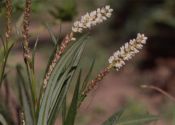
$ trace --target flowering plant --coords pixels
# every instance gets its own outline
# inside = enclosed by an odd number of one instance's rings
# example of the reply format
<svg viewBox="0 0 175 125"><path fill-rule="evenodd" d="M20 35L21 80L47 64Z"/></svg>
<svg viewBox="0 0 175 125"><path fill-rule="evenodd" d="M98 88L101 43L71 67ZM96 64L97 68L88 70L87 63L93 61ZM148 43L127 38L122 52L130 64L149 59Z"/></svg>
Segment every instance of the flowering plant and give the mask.
<svg viewBox="0 0 175 125"><path fill-rule="evenodd" d="M37 42L32 50L29 46L29 31L30 17L32 1L30 0L26 0L23 18L22 29L22 35L23 39L22 43L23 47L23 56L26 68L27 76L28 79L25 79L23 72L24 72L23 68L19 65L16 66L17 75L18 79L17 85L19 94L20 106L20 111L19 124L24 125L53 125L58 115L58 113L62 111L62 125L74 125L77 111L88 94L109 72L113 68L118 70L130 59L137 53L141 50L147 39L144 35L139 33L135 39L131 40L123 46L109 58L109 65L100 72L94 79L90 81L88 80L93 67L93 63L87 75L83 81L81 81L81 70L79 66L79 62L82 54L85 47L86 40L88 35L80 35L82 34L96 25L102 23L112 16L113 9L108 5L86 14L82 16L80 20L75 22L72 27L71 32L66 35L59 46L53 35L53 41L55 41L55 48L50 58L50 60L46 69L45 75L39 91L36 90L37 86L37 80L34 67L35 63L35 53ZM5 36L5 41L3 41L3 55L0 64L2 65L0 81L1 85L5 80L6 73L5 71L8 55L15 42L14 41L12 45L9 41L10 41L12 29L11 30L12 5L12 0L6 0L6 16L7 24ZM66 102L67 96L66 96L69 91L69 88L76 76L75 74L79 75L76 79L76 85L74 93L70 107L67 108ZM105 121L102 125L113 125L117 123L122 112L118 112ZM6 125L6 117L0 115L0 123ZM154 117L150 117L143 121L145 122L143 123L157 119Z"/></svg>

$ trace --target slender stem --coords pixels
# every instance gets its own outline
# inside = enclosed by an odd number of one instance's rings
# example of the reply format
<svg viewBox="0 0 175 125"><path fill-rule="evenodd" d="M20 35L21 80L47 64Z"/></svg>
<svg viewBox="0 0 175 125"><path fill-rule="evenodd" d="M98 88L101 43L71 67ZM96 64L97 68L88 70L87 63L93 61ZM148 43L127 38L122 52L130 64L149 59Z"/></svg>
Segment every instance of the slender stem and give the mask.
<svg viewBox="0 0 175 125"><path fill-rule="evenodd" d="M80 97L80 100L78 104L78 107L80 107L82 103L87 96L89 92L93 90L98 84L99 82L103 80L103 79L109 72L112 67L112 65L110 65L108 66L101 71L95 78L96 79L91 80L91 82L89 84L82 93Z"/></svg>
<svg viewBox="0 0 175 125"><path fill-rule="evenodd" d="M151 85L143 85L140 87L145 88L152 89L157 91L169 98L171 100L175 102L175 97L174 97L168 93L161 89L155 86Z"/></svg>
<svg viewBox="0 0 175 125"><path fill-rule="evenodd" d="M2 70L0 76L0 86L2 84L5 71L5 69L7 61L10 51L13 46L12 44L10 48L9 46L7 51L7 49L4 49L4 59L2 65Z"/></svg>
<svg viewBox="0 0 175 125"><path fill-rule="evenodd" d="M5 57L2 64L2 71L0 77L0 86L2 84L5 71L5 67L7 62L8 56L8 54L5 54Z"/></svg>

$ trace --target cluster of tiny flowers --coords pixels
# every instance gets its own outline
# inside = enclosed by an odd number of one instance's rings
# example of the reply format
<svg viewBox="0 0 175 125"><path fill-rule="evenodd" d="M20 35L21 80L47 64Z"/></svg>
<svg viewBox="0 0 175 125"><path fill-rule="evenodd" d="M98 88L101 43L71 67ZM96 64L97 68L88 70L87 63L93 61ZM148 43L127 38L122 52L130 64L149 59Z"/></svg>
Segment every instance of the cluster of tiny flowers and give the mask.
<svg viewBox="0 0 175 125"><path fill-rule="evenodd" d="M100 23L101 23L106 20L111 17L113 9L111 9L109 5L108 5L100 9L99 7L97 10L96 10L86 14L87 15L82 16L80 20L81 21L76 21L73 26L72 29L73 32L78 33L76 32L80 33L84 30L82 29L89 29L94 26Z"/></svg>
<svg viewBox="0 0 175 125"><path fill-rule="evenodd" d="M148 38L143 35L145 34L142 34L138 33L137 36L137 38L129 41L130 42L125 43L125 45L121 47L119 51L117 51L113 54L114 55L110 57L108 61L109 61L109 64L117 70L119 70L124 64L125 66L125 61L127 61L132 58L135 54L139 52L140 49L142 49L144 43L145 44L147 39Z"/></svg>

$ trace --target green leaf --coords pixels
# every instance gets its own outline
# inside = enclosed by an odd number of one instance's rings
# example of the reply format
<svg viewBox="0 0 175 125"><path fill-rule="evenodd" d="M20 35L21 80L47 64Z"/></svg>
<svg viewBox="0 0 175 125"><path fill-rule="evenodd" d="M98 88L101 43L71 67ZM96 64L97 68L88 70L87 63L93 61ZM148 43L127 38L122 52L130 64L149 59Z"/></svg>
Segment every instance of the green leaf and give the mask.
<svg viewBox="0 0 175 125"><path fill-rule="evenodd" d="M73 98L68 112L66 119L64 122L64 125L74 125L75 119L77 112L78 100L79 94L79 90L81 79L81 70L80 70L76 84L76 86L74 92Z"/></svg>
<svg viewBox="0 0 175 125"><path fill-rule="evenodd" d="M49 33L53 43L55 44L53 45L57 45L58 44L58 40L51 30L48 24L46 24L48 23L44 24L47 29Z"/></svg>
<svg viewBox="0 0 175 125"><path fill-rule="evenodd" d="M49 106L53 106L59 96L61 92L62 87L63 89L64 82L67 78L68 74L70 70L67 70L70 68L72 68L73 67L69 65L72 59L75 58L74 55L79 52L83 48L80 46L84 46L84 44L83 40L87 37L83 37L83 38L76 42L65 52L57 63L55 68L52 73L49 80L48 85L41 101L41 102L38 119L38 125L45 125L47 124L47 120L49 113L49 111L53 111L51 110L54 108ZM61 75L63 72L64 74L61 77ZM59 82L56 81L60 78ZM68 66L68 69L66 67ZM57 88L54 87L56 86ZM76 60L75 62L77 62ZM66 69L66 72L65 70ZM53 99L55 100L52 100Z"/></svg>
<svg viewBox="0 0 175 125"><path fill-rule="evenodd" d="M66 118L67 111L67 107L66 96L65 97L63 101L62 108L62 121L64 122ZM67 95L67 94L66 93L66 95Z"/></svg>
<svg viewBox="0 0 175 125"><path fill-rule="evenodd" d="M34 73L35 66L34 68L35 64L35 59L36 49L38 44L39 38L37 36L37 39L36 39L34 47L32 53L32 67Z"/></svg>
<svg viewBox="0 0 175 125"><path fill-rule="evenodd" d="M74 0L63 0L59 1L63 4L58 5L55 5L54 8L50 9L49 11L50 15L51 15L55 18L59 19L63 21L71 21L75 15L76 13L76 1Z"/></svg>
<svg viewBox="0 0 175 125"><path fill-rule="evenodd" d="M119 125L117 124L123 112L123 110L120 111L115 113L105 121L102 125Z"/></svg>
<svg viewBox="0 0 175 125"><path fill-rule="evenodd" d="M55 56L55 54L58 50L59 46L58 44L59 44L58 40L52 32L49 27L47 23L45 24L44 24L47 28L52 40L52 41L54 44L55 45L52 53L50 57L49 56L49 60L45 71L45 75L43 76L45 76L49 69L49 67L51 64L51 63Z"/></svg>
<svg viewBox="0 0 175 125"><path fill-rule="evenodd" d="M0 70L0 87L4 79L5 70L7 62L8 57L11 50L15 43L16 42L10 42L2 48L5 48L1 50L0 48L1 52L0 50L0 67L1 65Z"/></svg>
<svg viewBox="0 0 175 125"><path fill-rule="evenodd" d="M73 76L74 72L75 71L79 61L84 48L85 43L81 45L81 48L80 46L73 57L75 57L71 60L70 61L70 65L68 65L66 71L64 75L66 77L62 77L63 79L60 79L58 82L59 85L60 83L66 81L64 79L68 77L71 76ZM54 105L54 99L57 97L58 93L58 92L60 88L57 84L54 88L55 88L55 89L52 96L53 102Z"/></svg>
<svg viewBox="0 0 175 125"><path fill-rule="evenodd" d="M0 114L0 124L4 125L8 125L4 117Z"/></svg>
<svg viewBox="0 0 175 125"><path fill-rule="evenodd" d="M17 80L18 85L17 83L18 88L20 101L24 112L25 120L26 124L29 125L34 125L34 109L33 107L35 106L32 106L32 102L30 98L29 94L25 85L26 85L24 78L21 71L21 66L19 65L17 65L17 73L19 78Z"/></svg>
<svg viewBox="0 0 175 125"><path fill-rule="evenodd" d="M66 94L68 87L68 83L69 77L65 82L61 90L60 94L57 99L53 108L49 115L48 122L49 125L53 125L57 117L57 115L60 110L60 108L62 108L65 98L67 93Z"/></svg>
<svg viewBox="0 0 175 125"><path fill-rule="evenodd" d="M83 92L87 85L87 83L88 83L92 72L95 64L95 60L94 58L91 64L88 72L85 78L81 88L81 92Z"/></svg>
<svg viewBox="0 0 175 125"><path fill-rule="evenodd" d="M151 115L147 114L143 115L140 115L136 116L135 114L135 118L130 119L126 118L121 118L124 120L119 121L117 125L139 125L149 123L153 121L159 120L158 119L158 117L156 116Z"/></svg>
<svg viewBox="0 0 175 125"><path fill-rule="evenodd" d="M85 90L88 83L93 69L95 64L95 59L93 59L92 63L88 72L85 78L83 83L82 84L81 88L81 92L82 94L84 90ZM80 95L79 98L78 107L82 106L81 105L81 104L85 98L87 96L83 95Z"/></svg>
<svg viewBox="0 0 175 125"><path fill-rule="evenodd" d="M52 110L49 116L49 124L53 124L55 122L50 123L50 121L54 121L55 119L52 117L53 115L56 116L57 112L61 110L60 109L64 100L66 97L67 92L73 78L75 71L76 68L80 61L81 56L85 46L85 43L83 44L82 45L76 53L73 59L72 59L70 64L72 64L67 67L70 68L66 70L68 73L67 78L64 82L65 87L66 89L62 92L64 93L60 95L56 98L55 99L54 97L55 101L53 101L52 105L55 105L50 107L54 107L50 109L52 109ZM61 83L61 80L59 80L59 83ZM58 92L56 88L55 92ZM54 102L56 101L56 105Z"/></svg>

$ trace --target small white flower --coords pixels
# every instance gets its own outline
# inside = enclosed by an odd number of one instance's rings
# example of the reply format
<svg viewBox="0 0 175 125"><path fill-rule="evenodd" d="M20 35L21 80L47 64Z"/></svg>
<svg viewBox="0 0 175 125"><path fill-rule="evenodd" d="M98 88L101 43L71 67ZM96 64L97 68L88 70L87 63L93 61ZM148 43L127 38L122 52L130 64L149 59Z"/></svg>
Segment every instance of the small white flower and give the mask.
<svg viewBox="0 0 175 125"><path fill-rule="evenodd" d="M73 41L75 41L77 39L74 37L70 39Z"/></svg>
<svg viewBox="0 0 175 125"><path fill-rule="evenodd" d="M74 32L78 32L78 28L72 27L72 31Z"/></svg>
<svg viewBox="0 0 175 125"><path fill-rule="evenodd" d="M80 24L79 23L77 20L74 24L75 28L76 27Z"/></svg>
<svg viewBox="0 0 175 125"><path fill-rule="evenodd" d="M112 14L111 13L107 13L106 15L108 18L111 17Z"/></svg>
<svg viewBox="0 0 175 125"><path fill-rule="evenodd" d="M111 56L108 61L110 62L108 63L112 63L114 61L114 57L112 56Z"/></svg>
<svg viewBox="0 0 175 125"><path fill-rule="evenodd" d="M114 57L117 58L119 57L120 52L118 51L114 53Z"/></svg>

